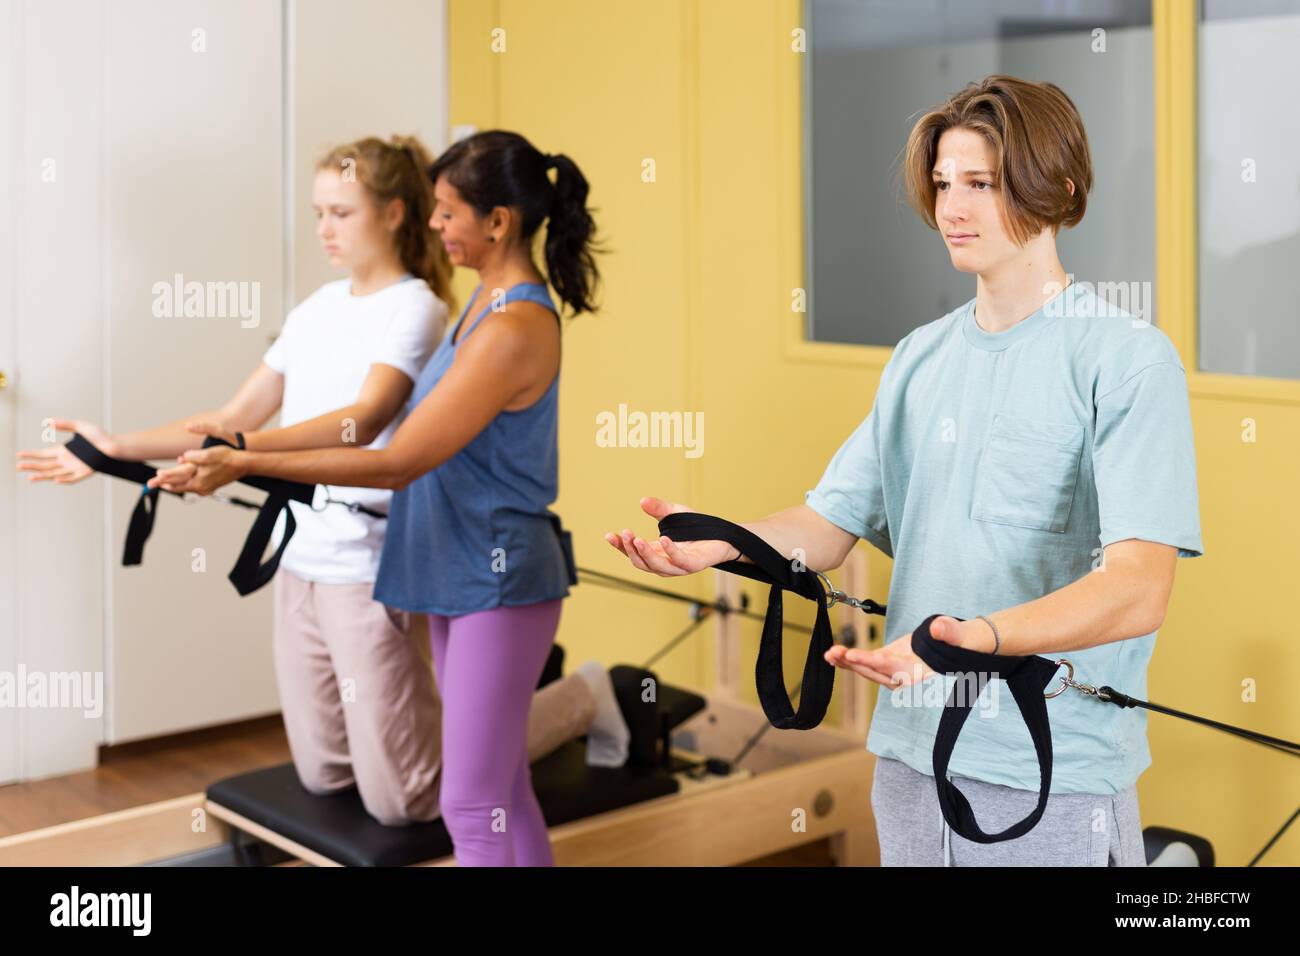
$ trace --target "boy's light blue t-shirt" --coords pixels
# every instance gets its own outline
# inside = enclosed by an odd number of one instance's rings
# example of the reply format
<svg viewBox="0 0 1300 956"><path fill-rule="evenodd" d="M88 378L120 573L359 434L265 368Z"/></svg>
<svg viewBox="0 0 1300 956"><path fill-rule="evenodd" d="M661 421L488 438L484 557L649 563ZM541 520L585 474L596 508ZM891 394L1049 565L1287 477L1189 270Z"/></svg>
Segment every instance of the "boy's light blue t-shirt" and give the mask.
<svg viewBox="0 0 1300 956"><path fill-rule="evenodd" d="M1180 558L1202 554L1195 459L1185 369L1166 334L1099 299L1089 286L1072 283L1039 310L1003 333L988 333L975 322L975 300L905 336L893 350L870 413L837 452L805 502L815 512L894 557L885 641L909 634L931 613L968 618L1036 600L1099 568L1103 547L1131 537L1178 547ZM1072 690L1048 701L1054 756L1051 792L1109 794L1128 788L1151 763L1144 709L1120 709ZM1004 682L991 680L962 729L948 773L1034 792L1041 784L1032 739ZM956 678L940 675L912 687L880 691L867 742L868 750L933 776L933 746L944 699ZM1075 666L1077 680L1147 698L1146 669L1156 640L1154 633L1065 653Z"/></svg>

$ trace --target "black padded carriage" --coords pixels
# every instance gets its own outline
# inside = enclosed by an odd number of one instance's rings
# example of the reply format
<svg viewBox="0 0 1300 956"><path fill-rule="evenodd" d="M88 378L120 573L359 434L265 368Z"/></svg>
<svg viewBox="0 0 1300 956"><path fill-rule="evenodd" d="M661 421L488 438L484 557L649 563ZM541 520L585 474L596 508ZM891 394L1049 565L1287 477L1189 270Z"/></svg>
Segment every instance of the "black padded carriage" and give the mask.
<svg viewBox="0 0 1300 956"><path fill-rule="evenodd" d="M291 762L226 778L207 787L206 799L333 861L350 866L403 866L451 855L452 841L442 820L399 827L383 826L366 812L355 787L326 796L313 795L302 787ZM633 756L620 768L588 767L585 742L574 739L532 765L532 780L546 823L552 827L674 793L680 788L671 770L669 752L654 745L656 739L667 740L668 732L705 707L704 697L683 690L658 684L653 721L640 720L641 732L634 728ZM612 671L621 701L651 672L620 666ZM542 683L559 676L558 667L549 667ZM653 737L648 748L643 745L646 728ZM248 863L249 854L239 854Z"/></svg>

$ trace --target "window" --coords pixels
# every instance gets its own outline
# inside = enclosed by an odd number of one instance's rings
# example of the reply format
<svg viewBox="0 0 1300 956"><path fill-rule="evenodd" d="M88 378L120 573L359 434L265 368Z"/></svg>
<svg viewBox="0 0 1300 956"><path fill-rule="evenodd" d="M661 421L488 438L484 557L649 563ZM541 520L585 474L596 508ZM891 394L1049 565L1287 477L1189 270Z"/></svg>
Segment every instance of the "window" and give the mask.
<svg viewBox="0 0 1300 956"><path fill-rule="evenodd" d="M1300 263L1300 112L1296 102L1294 54L1300 47L1300 0L1208 0L1202 4L1199 30L1198 133L1198 254L1199 264L1198 367L1203 371L1282 378L1300 378L1300 304L1285 288Z"/></svg>
<svg viewBox="0 0 1300 956"><path fill-rule="evenodd" d="M807 338L815 341L891 346L913 329L938 318L975 296L975 277L953 269L941 237L921 223L894 183L910 127L924 110L940 103L969 83L996 72L1059 85L1076 104L1086 124L1094 167L1094 188L1082 223L1057 237L1061 262L1077 281L1115 284L1142 297L1143 317L1154 322L1154 139L1151 6L1139 0L1080 0L1069 4L1035 0L805 0L810 52L805 60L805 273L808 290ZM1103 295L1136 314L1140 306Z"/></svg>

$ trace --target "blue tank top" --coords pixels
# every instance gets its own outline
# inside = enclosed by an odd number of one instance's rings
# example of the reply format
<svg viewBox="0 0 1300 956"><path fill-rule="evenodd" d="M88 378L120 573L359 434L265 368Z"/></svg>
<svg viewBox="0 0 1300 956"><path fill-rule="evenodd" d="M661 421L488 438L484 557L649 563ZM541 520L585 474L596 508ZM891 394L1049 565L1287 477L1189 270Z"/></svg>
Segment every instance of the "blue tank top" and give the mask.
<svg viewBox="0 0 1300 956"><path fill-rule="evenodd" d="M559 372L544 395L524 410L501 412L455 456L394 493L373 597L385 605L414 612L454 616L505 606L533 604L568 596L569 570L557 530L558 518L547 509L557 496ZM446 335L415 383L407 412L420 403L445 375L462 343L492 309L489 303L463 333L457 336L469 308L468 304L451 332ZM534 301L556 311L545 284L520 282L506 291L503 302Z"/></svg>

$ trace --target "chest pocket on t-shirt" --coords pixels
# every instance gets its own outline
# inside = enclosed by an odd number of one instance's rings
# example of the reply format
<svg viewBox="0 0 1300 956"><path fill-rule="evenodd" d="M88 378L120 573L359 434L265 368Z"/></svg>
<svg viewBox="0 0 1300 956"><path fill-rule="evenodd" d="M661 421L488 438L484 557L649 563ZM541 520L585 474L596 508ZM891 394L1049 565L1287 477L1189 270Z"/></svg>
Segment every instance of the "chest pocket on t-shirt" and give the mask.
<svg viewBox="0 0 1300 956"><path fill-rule="evenodd" d="M979 467L971 515L973 519L1037 530L1060 533L1065 531L1075 492L1084 437L1083 427L1076 424L1045 422L998 413L994 418Z"/></svg>

